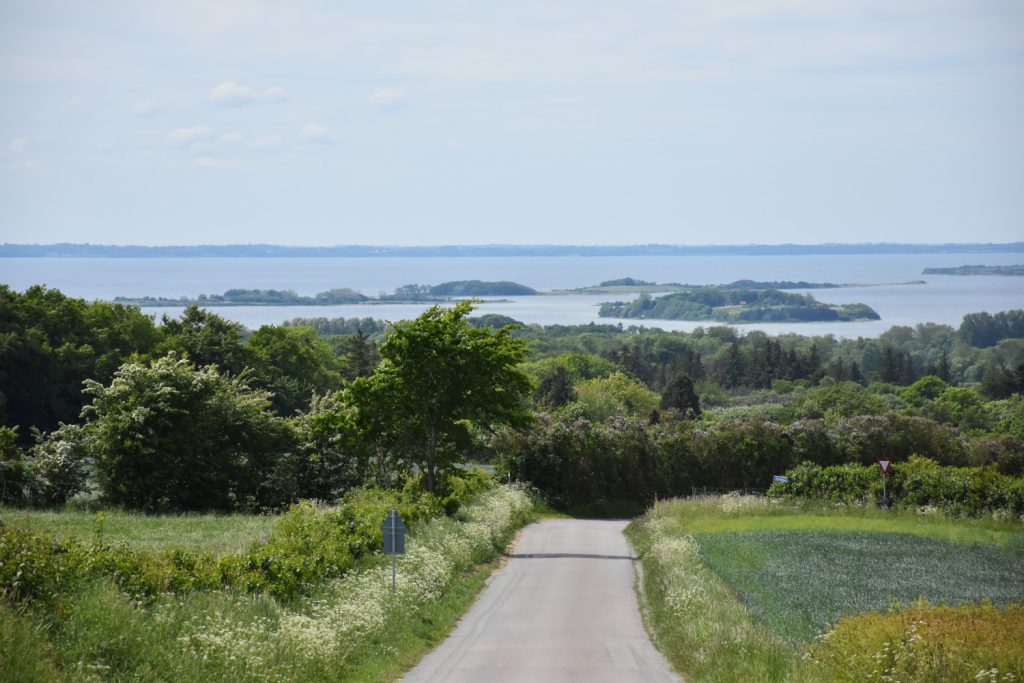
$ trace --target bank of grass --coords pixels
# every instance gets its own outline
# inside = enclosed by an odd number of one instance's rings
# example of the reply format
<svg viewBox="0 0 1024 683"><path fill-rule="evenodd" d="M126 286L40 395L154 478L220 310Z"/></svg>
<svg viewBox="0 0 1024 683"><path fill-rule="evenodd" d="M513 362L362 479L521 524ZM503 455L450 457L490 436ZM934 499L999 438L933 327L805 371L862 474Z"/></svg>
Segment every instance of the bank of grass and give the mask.
<svg viewBox="0 0 1024 683"><path fill-rule="evenodd" d="M179 548L189 552L219 556L230 553L240 553L254 543L269 536L278 519L279 515L212 514L151 515L115 510L92 512L76 510L40 510L0 507L0 517L5 523L21 525L31 529L46 532L60 539L94 540L113 545L124 544L136 550L161 550Z"/></svg>
<svg viewBox="0 0 1024 683"><path fill-rule="evenodd" d="M410 530L406 554L399 557L397 593L391 594L391 566L383 556L368 557L343 577L324 583L310 596L283 602L268 595L223 590L160 595L145 603L123 593L110 578L93 579L71 587L59 602L60 615L42 605L14 607L0 603L0 680L55 681L157 680L162 681L391 681L444 638L478 592L507 542L531 514L530 498L514 487L496 487L460 510L454 518L441 517L422 522Z"/></svg>
<svg viewBox="0 0 1024 683"><path fill-rule="evenodd" d="M697 681L832 681L850 654L850 642L883 656L908 641L915 642L913 634L878 640L905 627L903 612L886 613L895 596L914 599L923 595L952 602L992 592L1004 601L1024 599L1024 548L1020 527L992 521L965 521L855 510L795 509L753 497L728 496L720 498L660 503L626 530L643 560L643 590L648 625L658 646L686 679ZM941 646L943 636L956 640L958 627L943 626L953 622L937 618L932 633L939 648L916 653L922 658L956 654L970 669L1024 675L1024 638L1010 651L991 652L976 638L970 654ZM886 679L884 661L875 673L850 680L964 680L935 673L947 665L905 664L899 676ZM983 620L995 613L1024 629L1018 606L976 605L958 608L966 619ZM845 624L867 611L881 625L867 630ZM900 587L892 576L901 571L910 575ZM815 639L823 632L848 634L840 638ZM977 591L966 584L977 581Z"/></svg>

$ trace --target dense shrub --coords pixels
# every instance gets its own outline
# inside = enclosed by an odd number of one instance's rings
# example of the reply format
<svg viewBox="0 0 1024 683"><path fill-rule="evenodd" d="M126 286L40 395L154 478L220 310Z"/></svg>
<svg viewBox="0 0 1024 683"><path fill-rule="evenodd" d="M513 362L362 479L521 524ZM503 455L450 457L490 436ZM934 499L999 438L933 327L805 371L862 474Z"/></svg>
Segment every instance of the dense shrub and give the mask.
<svg viewBox="0 0 1024 683"><path fill-rule="evenodd" d="M27 463L27 483L31 500L39 505L54 506L63 505L72 497L86 490L91 460L85 431L78 425L61 424L57 430L39 438L39 442L31 449Z"/></svg>
<svg viewBox="0 0 1024 683"><path fill-rule="evenodd" d="M903 461L913 453L933 459L945 465L967 465L964 441L954 429L925 418L903 415L892 411L881 415L862 415L844 418L837 421L833 430L835 440L847 462L872 463L883 457Z"/></svg>
<svg viewBox="0 0 1024 683"><path fill-rule="evenodd" d="M705 430L695 430L693 434L693 452L700 466L701 485L723 488L766 488L773 475L779 474L795 464L793 439L783 428L772 422L759 421L724 422Z"/></svg>
<svg viewBox="0 0 1024 683"><path fill-rule="evenodd" d="M277 465L279 454L288 451L294 437L288 423L270 413L267 393L250 389L242 379L225 375L212 366L199 369L172 354L150 364L126 363L117 372L109 387L90 381L85 389L95 397L83 412L88 421L85 427L91 438L99 483L105 498L115 504L143 510L249 509L280 504L278 492L264 482Z"/></svg>
<svg viewBox="0 0 1024 683"><path fill-rule="evenodd" d="M974 515L995 513L1016 516L1024 515L1024 479L1004 475L990 467L944 467L932 460L912 456L908 461L892 464L887 483L887 493L895 506L911 509L931 507L957 514ZM882 492L882 482L878 466L853 464L825 467L806 462L786 472L790 482L775 482L769 490L769 496L793 499L805 498L840 503L869 503L879 500Z"/></svg>

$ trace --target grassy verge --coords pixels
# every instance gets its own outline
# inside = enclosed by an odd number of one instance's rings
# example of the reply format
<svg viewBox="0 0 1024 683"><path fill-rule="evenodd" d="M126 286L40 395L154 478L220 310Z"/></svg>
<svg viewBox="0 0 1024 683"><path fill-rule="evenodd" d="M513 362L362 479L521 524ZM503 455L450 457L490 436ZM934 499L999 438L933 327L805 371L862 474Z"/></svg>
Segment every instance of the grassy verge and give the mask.
<svg viewBox="0 0 1024 683"><path fill-rule="evenodd" d="M899 676L887 678L884 656L917 640L903 631L911 624L940 624L930 631L937 643L947 636L955 643L958 630L951 619L935 615L944 608L916 607L935 617L906 620L901 611L882 614L896 599L905 604L922 596L952 603L986 597L1005 602L1024 599L1024 533L999 522L949 520L857 511L797 510L755 498L729 496L717 499L665 502L632 524L627 532L642 557L647 620L657 645L688 681L829 681L847 667L852 643L879 655L879 666L850 680L964 680L941 676L942 670L996 671L1023 674L1024 645L996 652L976 638L970 654L951 646L919 655L933 664L901 669ZM990 618L1024 625L1018 607L1003 609L984 604L958 608L961 618L981 623ZM869 609L874 621L848 623ZM960 664L954 669L941 662L954 654Z"/></svg>
<svg viewBox="0 0 1024 683"><path fill-rule="evenodd" d="M60 615L39 605L29 610L0 606L0 652L10 652L8 645L32 654L31 658L0 655L0 680L53 681L147 680L174 681L391 681L447 634L495 566L495 558L531 513L529 497L512 487L497 487L461 509L455 518L435 518L411 528L405 555L399 556L397 593L391 594L391 565L382 557L369 558L340 578L324 583L310 596L284 602L263 594L247 594L231 591L207 591L162 595L143 603L124 593L109 579L101 578L75 585L59 602Z"/></svg>
<svg viewBox="0 0 1024 683"><path fill-rule="evenodd" d="M241 553L253 543L269 535L278 519L277 515L216 515L210 514L154 515L117 511L98 512L31 510L0 507L0 516L6 523L23 525L32 529L48 532L60 539L92 539L112 545L125 544L135 549L156 550L179 548L195 553L205 553L217 556L233 552Z"/></svg>

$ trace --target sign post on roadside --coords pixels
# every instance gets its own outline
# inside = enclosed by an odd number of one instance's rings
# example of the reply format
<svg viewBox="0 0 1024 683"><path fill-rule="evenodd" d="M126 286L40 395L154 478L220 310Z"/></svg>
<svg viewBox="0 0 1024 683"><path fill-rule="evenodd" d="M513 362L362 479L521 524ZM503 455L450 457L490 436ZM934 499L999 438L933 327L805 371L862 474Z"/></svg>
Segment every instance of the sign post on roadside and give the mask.
<svg viewBox="0 0 1024 683"><path fill-rule="evenodd" d="M392 594L396 593L397 559L397 554L405 554L405 534L406 528L402 519L397 510L393 508L382 526L383 538L383 553L392 555Z"/></svg>
<svg viewBox="0 0 1024 683"><path fill-rule="evenodd" d="M891 459L879 459L878 462L882 472L883 484L883 495L879 505L884 509L888 509L890 501L887 496L886 480L888 472L892 462Z"/></svg>

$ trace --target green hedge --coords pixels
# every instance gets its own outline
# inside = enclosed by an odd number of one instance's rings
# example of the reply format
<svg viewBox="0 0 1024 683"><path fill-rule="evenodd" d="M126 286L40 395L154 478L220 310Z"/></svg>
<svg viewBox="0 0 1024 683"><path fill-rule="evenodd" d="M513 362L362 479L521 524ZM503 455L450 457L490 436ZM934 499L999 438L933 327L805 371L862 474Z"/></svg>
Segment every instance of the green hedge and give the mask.
<svg viewBox="0 0 1024 683"><path fill-rule="evenodd" d="M345 574L359 559L382 549L381 525L391 508L396 507L408 525L444 514L445 507L452 508L470 499L492 483L473 473L452 483L452 492L444 499L420 491L413 484L403 491L375 489L353 490L336 506L321 506L308 502L297 503L282 515L266 541L255 543L245 552L218 557L177 548L161 551L149 551L105 543L100 536L91 543L63 539L17 524L0 524L0 597L12 602L57 602L70 586L89 577L105 576L113 579L121 589L142 600L162 593L222 589L264 592L286 600L309 592L318 582Z"/></svg>
<svg viewBox="0 0 1024 683"><path fill-rule="evenodd" d="M886 483L888 496L894 506L913 509L931 506L953 514L976 515L1004 512L1016 517L1024 515L1024 478L1003 475L991 467L944 467L929 459L913 456L905 462L893 463ZM790 499L812 499L838 503L874 503L882 496L882 478L878 466L851 464L823 467L807 461L786 472L790 482L775 482L769 490L768 496Z"/></svg>

